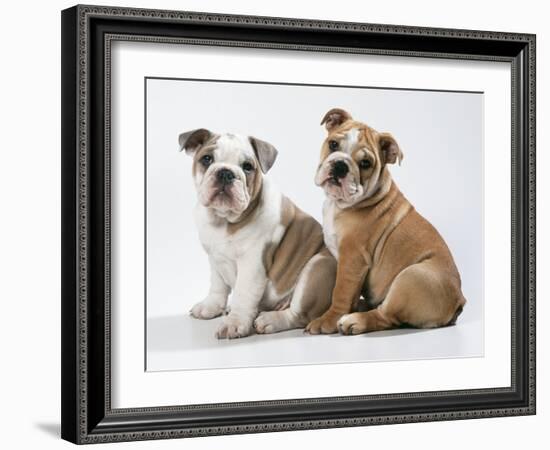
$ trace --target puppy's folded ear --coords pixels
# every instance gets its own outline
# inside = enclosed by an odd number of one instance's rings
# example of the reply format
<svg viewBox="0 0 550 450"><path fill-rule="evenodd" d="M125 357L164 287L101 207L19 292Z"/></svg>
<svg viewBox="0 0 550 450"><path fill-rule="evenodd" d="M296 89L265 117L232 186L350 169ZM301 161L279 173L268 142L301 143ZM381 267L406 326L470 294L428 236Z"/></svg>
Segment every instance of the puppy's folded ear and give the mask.
<svg viewBox="0 0 550 450"><path fill-rule="evenodd" d="M180 151L185 150L187 155L193 155L195 151L207 142L211 138L212 134L209 130L202 128L198 129L192 130L180 134L178 139L180 147Z"/></svg>
<svg viewBox="0 0 550 450"><path fill-rule="evenodd" d="M400 166L403 158L403 154L401 150L394 137L389 133L379 133L378 140L384 162L386 164L394 164L397 160Z"/></svg>
<svg viewBox="0 0 550 450"><path fill-rule="evenodd" d="M263 173L267 173L274 163L276 159L278 152L274 146L266 142L251 136L250 135L249 140L253 148Z"/></svg>
<svg viewBox="0 0 550 450"><path fill-rule="evenodd" d="M340 108L333 108L326 113L321 122L320 125L325 125L327 131L330 131L336 127L347 121L352 119L352 116L346 111Z"/></svg>

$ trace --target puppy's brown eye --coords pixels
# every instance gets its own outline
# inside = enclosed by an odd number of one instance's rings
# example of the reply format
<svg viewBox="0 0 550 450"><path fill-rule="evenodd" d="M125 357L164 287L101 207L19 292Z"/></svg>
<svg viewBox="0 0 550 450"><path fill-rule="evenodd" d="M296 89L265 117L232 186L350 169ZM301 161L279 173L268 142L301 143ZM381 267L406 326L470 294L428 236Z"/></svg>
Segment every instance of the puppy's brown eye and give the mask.
<svg viewBox="0 0 550 450"><path fill-rule="evenodd" d="M246 172L250 172L254 169L253 165L249 162L244 162L242 165L242 169Z"/></svg>
<svg viewBox="0 0 550 450"><path fill-rule="evenodd" d="M200 163L204 166L206 167L210 165L213 161L213 157L210 155L205 155L200 159Z"/></svg>
<svg viewBox="0 0 550 450"><path fill-rule="evenodd" d="M330 151L337 151L339 148L339 144L338 142L334 140L330 140L328 144Z"/></svg>
<svg viewBox="0 0 550 450"><path fill-rule="evenodd" d="M360 161L359 165L361 169L367 169L371 167L371 162L367 159L365 159Z"/></svg>

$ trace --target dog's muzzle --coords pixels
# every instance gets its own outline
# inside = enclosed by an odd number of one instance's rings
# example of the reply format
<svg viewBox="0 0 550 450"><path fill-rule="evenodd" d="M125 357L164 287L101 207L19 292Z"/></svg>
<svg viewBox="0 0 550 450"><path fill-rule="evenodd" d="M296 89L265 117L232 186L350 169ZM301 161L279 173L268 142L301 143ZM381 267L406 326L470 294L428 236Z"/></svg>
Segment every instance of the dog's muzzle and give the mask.
<svg viewBox="0 0 550 450"><path fill-rule="evenodd" d="M349 172L349 168L346 162L342 160L337 160L332 163L332 166L330 170L330 176L337 180L346 177L346 176Z"/></svg>
<svg viewBox="0 0 550 450"><path fill-rule="evenodd" d="M222 168L217 171L216 176L217 181L224 186L232 184L236 177L234 173L230 170L226 168Z"/></svg>

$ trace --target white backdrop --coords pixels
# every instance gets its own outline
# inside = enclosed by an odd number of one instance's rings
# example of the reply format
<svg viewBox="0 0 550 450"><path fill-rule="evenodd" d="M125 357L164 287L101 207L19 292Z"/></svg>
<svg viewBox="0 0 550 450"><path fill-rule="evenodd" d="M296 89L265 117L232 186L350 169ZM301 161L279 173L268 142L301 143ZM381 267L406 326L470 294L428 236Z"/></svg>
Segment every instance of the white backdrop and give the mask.
<svg viewBox="0 0 550 450"><path fill-rule="evenodd" d="M74 2L56 0L49 2L30 1L23 4L7 3L3 10L6 21L0 32L4 61L17 61L16 65L8 64L0 74L4 90L0 110L4 119L2 133L3 146L0 183L4 215L1 224L3 321L0 330L2 362L0 393L3 400L0 414L4 425L0 441L5 448L39 447L43 449L75 448L70 444L59 440L60 349L60 270L60 169L60 84L59 80L60 46L60 9L71 6ZM351 0L312 3L287 0L256 2L249 0L233 0L230 5L222 0L111 0L103 4L311 18L462 28L533 32L538 33L537 92L539 125L549 121L550 89L542 82L550 76L549 51L550 36L544 5L534 0L482 2L475 0L447 3L444 8L435 0L373 2L368 4ZM538 389L538 416L406 425L223 437L175 441L116 444L117 448L145 449L171 448L206 449L219 446L229 449L274 449L314 445L318 448L334 448L348 442L372 446L406 446L411 449L441 448L441 441L450 450L489 445L502 449L535 446L545 438L549 419L550 391L546 383L540 382ZM549 272L549 236L541 231L550 227L549 202L544 199L550 189L550 178L540 176L538 188L538 263L539 281L538 296L543 300L550 295L549 284L544 274ZM549 352L541 351L538 356L539 381L548 376ZM550 138L544 126L539 126L537 138L539 149L550 147ZM540 349L550 340L549 328L539 325L537 336ZM550 163L549 152L539 151L537 166L540 174ZM542 319L550 314L549 302L539 301L538 314ZM31 32L21 34L22 20Z"/></svg>
<svg viewBox="0 0 550 450"><path fill-rule="evenodd" d="M483 165L483 94L466 93L263 84L187 81L181 80L147 79L147 316L180 315L207 295L209 282L208 260L199 240L192 213L197 198L191 174L192 159L178 149L177 138L179 133L197 128L207 128L215 132L229 132L251 135L271 143L280 151L268 178L300 207L322 223L323 191L312 182L319 162L320 146L327 134L320 120L330 108L341 107L379 131L389 131L395 136L404 154L402 165L389 166L398 186L419 212L437 228L450 247L462 277L464 293L468 301L464 316L481 317L483 251L482 233ZM253 51L240 49L233 52L244 53Z"/></svg>

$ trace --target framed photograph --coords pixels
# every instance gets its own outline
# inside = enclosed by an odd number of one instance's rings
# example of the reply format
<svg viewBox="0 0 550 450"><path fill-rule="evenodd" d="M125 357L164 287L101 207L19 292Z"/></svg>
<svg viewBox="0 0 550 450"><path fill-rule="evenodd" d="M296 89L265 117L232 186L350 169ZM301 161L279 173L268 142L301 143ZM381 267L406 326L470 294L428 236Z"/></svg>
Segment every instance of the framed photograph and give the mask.
<svg viewBox="0 0 550 450"><path fill-rule="evenodd" d="M75 5L62 12L62 437L76 444L535 414L535 35L524 34Z"/></svg>

